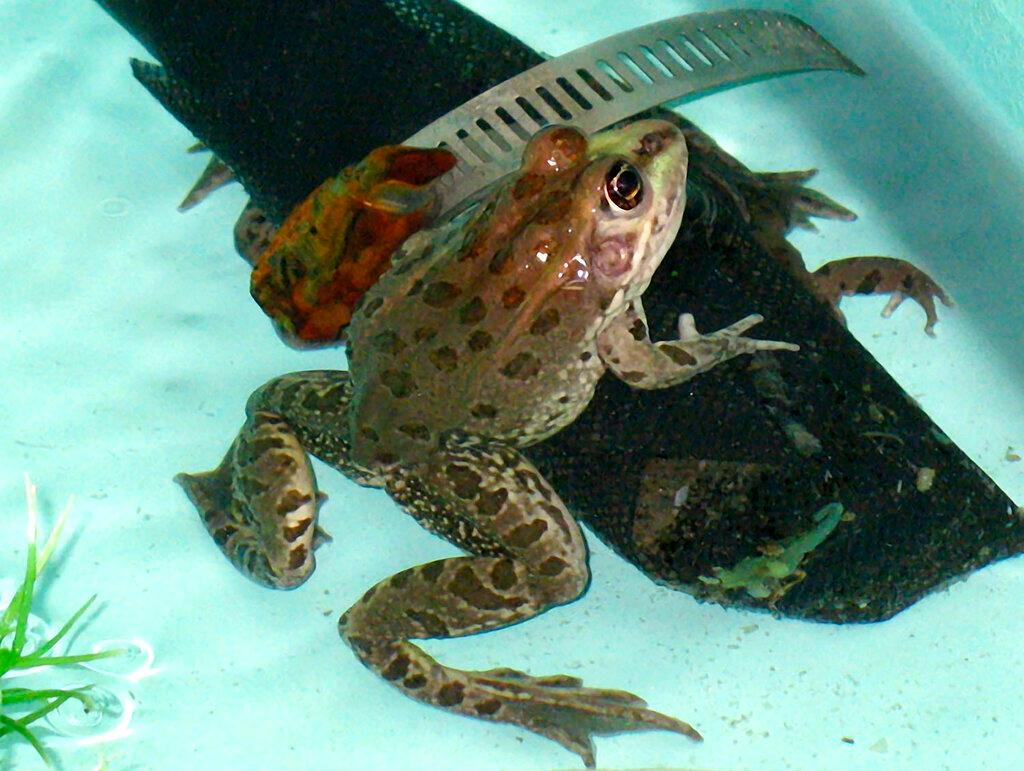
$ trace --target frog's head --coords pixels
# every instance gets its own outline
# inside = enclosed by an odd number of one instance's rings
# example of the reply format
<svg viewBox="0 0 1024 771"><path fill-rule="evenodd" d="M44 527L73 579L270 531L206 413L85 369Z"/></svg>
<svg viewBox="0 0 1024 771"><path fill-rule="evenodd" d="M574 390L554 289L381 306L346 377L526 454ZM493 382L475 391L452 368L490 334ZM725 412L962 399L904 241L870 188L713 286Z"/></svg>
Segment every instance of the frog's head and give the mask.
<svg viewBox="0 0 1024 771"><path fill-rule="evenodd" d="M609 315L614 315L627 302L642 294L676 235L685 205L687 150L683 134L674 124L659 120L641 120L595 134L589 139L574 128L559 126L548 128L533 138L524 155L524 166L536 175L571 177L565 221L573 232L561 252L558 283L563 289L595 292Z"/></svg>
<svg viewBox="0 0 1024 771"><path fill-rule="evenodd" d="M590 218L591 230L587 247L592 278L600 284L615 288L613 307L641 295L677 234L685 204L686 180L688 154L684 136L677 127L665 121L643 120L596 134L588 144L589 166L577 182L581 189L593 191Z"/></svg>

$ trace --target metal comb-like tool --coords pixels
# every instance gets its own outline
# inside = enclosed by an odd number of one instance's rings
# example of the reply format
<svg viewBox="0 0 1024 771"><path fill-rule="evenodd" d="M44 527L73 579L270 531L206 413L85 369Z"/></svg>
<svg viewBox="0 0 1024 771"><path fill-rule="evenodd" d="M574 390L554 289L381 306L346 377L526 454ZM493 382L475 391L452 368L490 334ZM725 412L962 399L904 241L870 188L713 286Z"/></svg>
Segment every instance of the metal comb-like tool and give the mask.
<svg viewBox="0 0 1024 771"><path fill-rule="evenodd" d="M732 10L684 15L617 34L543 63L492 88L436 120L406 140L403 144L424 147L443 146L457 155L458 165L436 183L443 212L470 198L518 166L524 146L535 131L553 123L571 124L591 133L650 108L700 92L782 74L814 70L837 70L862 75L863 71L808 25L789 14L758 10Z"/></svg>

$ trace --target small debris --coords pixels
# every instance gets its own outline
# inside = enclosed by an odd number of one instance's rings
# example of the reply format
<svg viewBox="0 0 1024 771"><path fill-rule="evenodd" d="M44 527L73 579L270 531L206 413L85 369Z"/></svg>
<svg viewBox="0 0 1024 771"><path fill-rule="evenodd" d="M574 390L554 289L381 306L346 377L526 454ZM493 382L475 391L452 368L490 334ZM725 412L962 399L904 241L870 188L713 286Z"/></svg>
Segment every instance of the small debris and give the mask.
<svg viewBox="0 0 1024 771"><path fill-rule="evenodd" d="M673 507L678 509L685 505L688 499L689 493L689 485L684 485L675 492L673 500Z"/></svg>
<svg viewBox="0 0 1024 771"><path fill-rule="evenodd" d="M1007 448L1006 452L1004 457L1007 462L1019 462L1022 460L1022 456L1016 452L1012 446Z"/></svg>
<svg viewBox="0 0 1024 771"><path fill-rule="evenodd" d="M928 467L922 467L918 469L915 485L918 491L923 493L929 491L933 485L935 479L936 473L935 469Z"/></svg>
<svg viewBox="0 0 1024 771"><path fill-rule="evenodd" d="M842 737L842 742L853 745L855 741L852 737Z"/></svg>
<svg viewBox="0 0 1024 771"><path fill-rule="evenodd" d="M741 631L746 634L749 634L757 630L760 627L756 624L749 624L741 627Z"/></svg>

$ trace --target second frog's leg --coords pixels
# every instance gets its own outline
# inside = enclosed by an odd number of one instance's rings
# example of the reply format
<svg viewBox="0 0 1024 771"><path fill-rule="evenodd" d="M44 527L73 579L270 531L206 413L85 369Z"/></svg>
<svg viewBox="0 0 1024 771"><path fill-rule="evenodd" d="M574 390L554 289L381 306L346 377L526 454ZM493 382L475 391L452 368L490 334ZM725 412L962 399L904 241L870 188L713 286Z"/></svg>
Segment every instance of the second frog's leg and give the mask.
<svg viewBox="0 0 1024 771"><path fill-rule="evenodd" d="M536 677L511 669L465 671L442 665L411 641L419 639L459 637L509 626L579 597L587 585L586 548L580 529L554 491L530 463L513 448L484 446L467 440L451 443L411 473L399 472L385 484L392 497L418 519L443 524L450 538L474 554L439 560L405 570L375 585L339 619L339 631L363 663L410 697L462 715L520 726L553 740L581 756L588 767L594 766L594 735L635 730L664 729L700 738L688 724L649 709L640 698L626 692L584 687L579 679L563 675Z"/></svg>
<svg viewBox="0 0 1024 771"><path fill-rule="evenodd" d="M814 290L822 300L831 304L842 319L838 306L843 296L858 294L888 294L890 298L883 311L883 316L888 317L908 296L922 307L926 315L925 333L934 337L934 326L938 320L935 303L936 298L949 308L954 303L940 286L928 275L907 261L882 256L862 256L836 260L825 264L811 274L809 280Z"/></svg>
<svg viewBox="0 0 1024 771"><path fill-rule="evenodd" d="M656 389L675 385L736 356L763 350L799 350L798 346L791 343L742 337L743 333L763 320L756 313L714 333L702 334L697 331L693 317L689 314L681 315L679 321L679 336L678 340L651 342L646 318L640 299L631 302L623 313L613 321L598 337L598 352L602 360L617 377L635 388Z"/></svg>

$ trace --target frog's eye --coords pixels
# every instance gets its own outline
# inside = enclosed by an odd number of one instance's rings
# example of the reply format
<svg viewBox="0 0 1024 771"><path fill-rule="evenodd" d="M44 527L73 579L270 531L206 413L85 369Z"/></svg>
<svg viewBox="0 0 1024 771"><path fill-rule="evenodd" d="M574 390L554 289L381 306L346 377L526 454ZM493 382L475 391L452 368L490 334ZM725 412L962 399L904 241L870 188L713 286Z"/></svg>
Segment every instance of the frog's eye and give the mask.
<svg viewBox="0 0 1024 771"><path fill-rule="evenodd" d="M630 211L634 209L642 202L644 194L644 187L640 172L629 163L623 160L618 160L610 167L606 175L604 189L606 199L612 207L622 211Z"/></svg>

